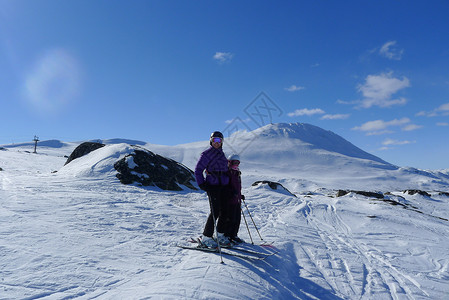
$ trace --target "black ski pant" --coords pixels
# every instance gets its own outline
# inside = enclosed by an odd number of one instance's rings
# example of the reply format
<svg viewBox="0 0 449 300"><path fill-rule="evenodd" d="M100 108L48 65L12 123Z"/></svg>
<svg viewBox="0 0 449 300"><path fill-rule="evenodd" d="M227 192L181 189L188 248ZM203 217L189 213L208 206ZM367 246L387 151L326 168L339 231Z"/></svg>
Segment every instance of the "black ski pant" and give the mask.
<svg viewBox="0 0 449 300"><path fill-rule="evenodd" d="M208 217L203 233L203 235L208 237L212 237L214 232L214 216L217 223L217 232L224 233L226 229L226 217L227 219L225 205L227 200L226 195L225 186L209 186L207 193L209 200L209 204L211 207L211 212Z"/></svg>
<svg viewBox="0 0 449 300"><path fill-rule="evenodd" d="M227 222L226 227L225 236L232 238L236 237L238 234L239 229L241 220L241 204L239 203L234 203L236 204L231 204L226 207L227 209L226 216L227 214Z"/></svg>

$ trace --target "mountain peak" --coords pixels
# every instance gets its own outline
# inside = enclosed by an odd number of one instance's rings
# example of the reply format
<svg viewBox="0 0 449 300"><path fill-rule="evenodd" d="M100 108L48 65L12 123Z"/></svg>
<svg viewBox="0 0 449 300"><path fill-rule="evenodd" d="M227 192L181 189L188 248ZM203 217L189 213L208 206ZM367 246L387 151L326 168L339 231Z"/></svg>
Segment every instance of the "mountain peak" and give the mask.
<svg viewBox="0 0 449 300"><path fill-rule="evenodd" d="M261 136L272 137L279 137L294 138L304 140L308 140L318 133L321 133L321 135L325 135L333 132L327 131L317 126L305 123L277 123L273 124L269 124L259 128L253 132Z"/></svg>
<svg viewBox="0 0 449 300"><path fill-rule="evenodd" d="M317 126L305 123L277 123L275 124L268 124L253 131L251 135L263 140L271 140L272 144L285 145L280 147L286 147L285 143L286 141L295 142L295 147L299 148L300 146L309 150L323 150L351 157L371 160L383 164L389 165L393 167L392 165L378 157L368 153L357 147L345 139L331 131L323 129ZM296 149L299 151L303 151L305 149ZM290 150L295 151L295 149Z"/></svg>

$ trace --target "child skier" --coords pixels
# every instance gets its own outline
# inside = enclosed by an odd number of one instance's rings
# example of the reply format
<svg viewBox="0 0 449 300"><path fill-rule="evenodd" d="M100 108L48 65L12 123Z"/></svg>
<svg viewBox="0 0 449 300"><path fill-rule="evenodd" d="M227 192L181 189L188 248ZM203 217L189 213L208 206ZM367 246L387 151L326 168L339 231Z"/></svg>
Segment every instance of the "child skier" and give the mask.
<svg viewBox="0 0 449 300"><path fill-rule="evenodd" d="M227 222L226 231L225 235L234 243L243 243L244 241L238 237L238 233L240 225L241 217L241 200L246 198L241 193L242 184L241 186L241 173L239 169L240 157L236 154L232 154L228 159L229 174L228 199L228 205L226 205L227 213Z"/></svg>

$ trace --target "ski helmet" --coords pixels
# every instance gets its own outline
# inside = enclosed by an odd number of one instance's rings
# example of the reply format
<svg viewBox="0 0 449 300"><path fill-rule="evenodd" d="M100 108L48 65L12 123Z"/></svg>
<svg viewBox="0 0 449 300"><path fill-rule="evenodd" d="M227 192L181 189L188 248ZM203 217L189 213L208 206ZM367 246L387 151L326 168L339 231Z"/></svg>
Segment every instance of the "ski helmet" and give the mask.
<svg viewBox="0 0 449 300"><path fill-rule="evenodd" d="M228 157L228 161L240 161L240 158L238 154L233 154Z"/></svg>
<svg viewBox="0 0 449 300"><path fill-rule="evenodd" d="M222 133L218 131L215 131L211 134L210 139L210 145L212 145L212 142L213 138L220 138L222 139L222 143L224 138Z"/></svg>
<svg viewBox="0 0 449 300"><path fill-rule="evenodd" d="M238 171L239 169L240 162L240 158L238 154L233 154L228 157L228 164L231 169L236 170Z"/></svg>
<svg viewBox="0 0 449 300"><path fill-rule="evenodd" d="M218 131L214 131L211 135L210 138L216 137L218 138L222 138L223 140L223 135L222 133Z"/></svg>

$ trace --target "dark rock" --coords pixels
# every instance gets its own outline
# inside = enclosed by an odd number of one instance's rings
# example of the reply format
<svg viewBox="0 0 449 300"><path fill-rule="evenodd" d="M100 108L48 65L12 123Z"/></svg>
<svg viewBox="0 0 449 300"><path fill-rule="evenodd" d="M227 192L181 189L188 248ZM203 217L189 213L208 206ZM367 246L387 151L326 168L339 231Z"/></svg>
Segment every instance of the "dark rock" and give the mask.
<svg viewBox="0 0 449 300"><path fill-rule="evenodd" d="M383 199L384 197L385 196L381 193L372 192L360 191L351 191L357 194L362 195L366 197L369 197L379 199Z"/></svg>
<svg viewBox="0 0 449 300"><path fill-rule="evenodd" d="M337 197L340 197L348 194L352 192L353 193L367 197L369 197L379 199L383 199L384 197L385 196L381 193L371 192L362 191L348 190L338 190L337 193Z"/></svg>
<svg viewBox="0 0 449 300"><path fill-rule="evenodd" d="M76 147L75 149L68 158L65 164L66 165L72 161L89 153L105 146L104 144L92 142L85 142Z"/></svg>
<svg viewBox="0 0 449 300"><path fill-rule="evenodd" d="M284 190L290 194L291 195L295 197L297 197L296 195L292 193L286 188L281 184L276 182L268 181L257 181L253 183L252 186L256 186L262 184L267 184L271 189L276 190Z"/></svg>
<svg viewBox="0 0 449 300"><path fill-rule="evenodd" d="M195 180L193 171L181 164L175 161L156 154L146 149L135 146L134 145L135 151L121 159L114 164L114 168L118 171L117 177L121 183L126 184L138 183L144 186L155 186L165 190L181 191L183 185L191 189L198 190L193 184Z"/></svg>
<svg viewBox="0 0 449 300"><path fill-rule="evenodd" d="M415 190L411 189L413 190L404 190L403 193L406 193L410 195L414 195L417 194L428 197L430 197L432 196L428 193L424 191L419 190Z"/></svg>
<svg viewBox="0 0 449 300"><path fill-rule="evenodd" d="M449 193L447 192L441 192L440 190L439 195L443 195L444 196L449 197Z"/></svg>
<svg viewBox="0 0 449 300"><path fill-rule="evenodd" d="M337 193L336 197L341 197L348 194L350 191L340 190L338 190Z"/></svg>

